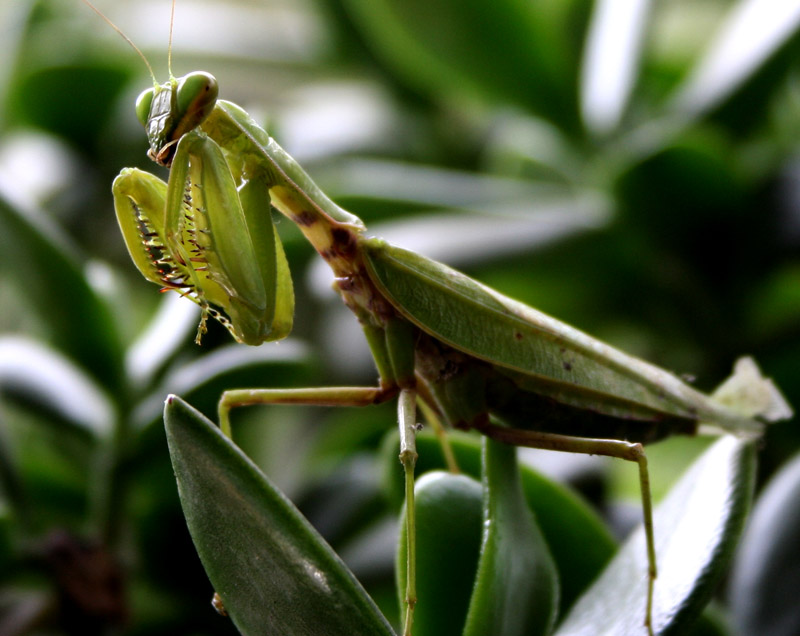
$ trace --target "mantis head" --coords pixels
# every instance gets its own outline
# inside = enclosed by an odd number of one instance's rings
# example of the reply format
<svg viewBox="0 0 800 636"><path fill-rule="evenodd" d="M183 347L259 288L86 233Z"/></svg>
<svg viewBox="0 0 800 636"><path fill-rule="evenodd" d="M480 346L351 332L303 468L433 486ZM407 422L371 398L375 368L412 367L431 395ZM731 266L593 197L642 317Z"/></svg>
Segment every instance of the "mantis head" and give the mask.
<svg viewBox="0 0 800 636"><path fill-rule="evenodd" d="M87 0L83 1L124 38L145 62L154 85L140 94L136 102L136 114L146 131L150 147L148 157L170 170L169 184L136 168L124 168L112 186L116 214L125 243L133 262L146 279L161 286L162 291L173 290L201 306L202 314L196 340L204 333L207 315L217 318L239 342L255 345L284 338L291 331L294 301L291 279L285 255L272 221L270 191L271 182L266 171L256 164L245 173L228 162L234 154L223 137L213 138L197 129L212 114L218 101L218 83L210 73L194 72L176 79L171 72L172 28L174 17L174 1L170 23L169 81L159 84L146 57L124 33Z"/></svg>
<svg viewBox="0 0 800 636"><path fill-rule="evenodd" d="M282 246L272 222L270 191L271 183L266 172L256 163L243 172L236 164L235 156L227 146L229 140L197 129L215 110L219 86L209 73L195 72L143 91L136 102L136 112L147 133L150 146L148 157L171 170L168 184L142 170L124 169L114 182L113 191L118 221L131 257L143 276L166 290L174 290L200 305L204 313L198 331L198 341L205 329L206 316L216 317L239 342L255 345L285 337L291 329L294 302L290 274Z"/></svg>
<svg viewBox="0 0 800 636"><path fill-rule="evenodd" d="M145 128L150 146L148 156L158 164L169 167L174 156L177 142L182 136L198 127L213 111L218 95L218 85L216 79L209 73L197 71L176 79L172 78L164 84L157 85L142 92L136 100L136 115Z"/></svg>
<svg viewBox="0 0 800 636"><path fill-rule="evenodd" d="M150 147L148 154L152 160L166 167L170 167L178 141L182 136L198 127L213 111L218 95L218 85L216 80L211 74L204 72L194 72L177 79L172 75L172 41L175 7L175 0L172 3L168 55L169 80L163 84L159 84L155 77L152 67L144 54L124 32L88 0L82 0L88 6L126 41L144 62L153 81L153 87L142 92L136 102L136 115L146 130Z"/></svg>

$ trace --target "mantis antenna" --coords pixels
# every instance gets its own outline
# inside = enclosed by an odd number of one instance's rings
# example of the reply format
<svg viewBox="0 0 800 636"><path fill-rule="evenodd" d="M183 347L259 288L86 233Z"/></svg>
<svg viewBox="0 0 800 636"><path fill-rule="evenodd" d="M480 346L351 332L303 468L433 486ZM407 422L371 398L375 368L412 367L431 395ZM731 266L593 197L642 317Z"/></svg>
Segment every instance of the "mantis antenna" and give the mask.
<svg viewBox="0 0 800 636"><path fill-rule="evenodd" d="M172 56L172 48L174 28L174 21L176 0L172 0L171 6L170 21L169 31L168 48L168 69L169 77L172 78L173 76L171 64Z"/></svg>
<svg viewBox="0 0 800 636"><path fill-rule="evenodd" d="M131 39L104 14L88 0L82 0L88 6L111 27L129 44L144 62L152 79L155 86L159 86L154 73L154 72L148 60L141 50L137 47ZM172 32L172 19L171 17L170 27L169 50L170 76L171 74L171 54ZM172 15L174 18L174 10L175 2L173 0L172 7Z"/></svg>

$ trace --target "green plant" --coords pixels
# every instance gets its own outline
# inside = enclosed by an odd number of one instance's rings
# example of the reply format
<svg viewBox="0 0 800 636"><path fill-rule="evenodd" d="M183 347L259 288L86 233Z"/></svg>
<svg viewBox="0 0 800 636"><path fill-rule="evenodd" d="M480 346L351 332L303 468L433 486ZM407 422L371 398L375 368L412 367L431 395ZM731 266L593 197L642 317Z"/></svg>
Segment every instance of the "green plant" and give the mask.
<svg viewBox="0 0 800 636"><path fill-rule="evenodd" d="M798 353L797 244L786 222L797 127L793 30L772 44L766 57L735 65L743 82L731 93L715 89L711 82L683 83L728 11L727 3L662 3L650 11L639 52L628 57L637 71L617 122L588 135L577 115L579 70L589 22L588 2L532 3L537 13L513 29L484 28L486 21L458 11L441 21L369 18L368 12L390 5L348 2L327 4L328 15L336 19L321 30L308 29L299 55L281 36L280 11L258 22L261 36L283 55L262 54L260 58L229 57L210 67L238 101L261 105L293 153L316 157L310 172L338 200L375 226L382 218L405 236L437 236L428 246L408 245L467 271L477 279L669 368L691 370L707 388L741 351L752 352L794 402L799 402L793 377ZM24 123L55 133L78 149L71 165L81 165L70 194L46 201L84 253L120 264L121 245L114 235L106 186L120 166L145 161L134 126L120 126L115 101L135 64L114 40L99 55L90 39L56 26L66 4L40 3L15 38L3 39L16 64L7 66L3 148ZM317 424L310 439L279 443L298 427L243 425L240 442L269 474L278 478L361 577L389 615L395 602L375 570L358 566L357 538L386 516L364 458L373 456L389 417L308 415ZM206 607L210 586L198 584L197 565L162 567L176 549L141 540L180 527L174 494L163 491L171 479L158 427L146 427L145 441L126 465L134 485L125 515L114 518L130 538L131 530L149 519L151 532L135 531L122 550L148 566L126 567L134 598L131 628L157 633L165 624L201 631L224 630L225 621L216 624L198 606ZM6 494L18 483L34 494L21 497L39 518L40 532L66 524L84 533L88 493L104 480L86 475L94 456L70 441L72 428L53 424L43 382L35 390L11 391L21 383L4 381L4 436L20 470L3 481ZM61 280L40 277L24 246L4 221L3 329L31 334L87 366L101 366L85 350L110 337L89 327L100 314ZM343 138L321 150L322 133L305 147L297 131L313 127L313 116L294 126L298 111L312 115L322 107L316 88L341 80L343 66L352 81L337 83L338 94L377 106L382 118L359 117L360 130L336 119ZM301 295L298 305L312 310L298 315L298 332L325 352L326 342L353 351L335 313L295 282ZM151 302L135 281L116 278L114 322L128 343L146 319ZM23 582L34 597L50 587L12 540L3 572L4 599ZM760 453L760 474L767 475L798 448L793 423L773 426ZM678 473L682 457L695 452L668 442L651 450L651 464L662 484ZM242 378L185 396L209 412L225 385L275 386L276 378ZM159 403L169 390L185 393L166 377L121 403L127 416L135 404ZM295 270L309 259L287 227L279 227ZM186 347L162 346L149 352L174 352L176 364L200 354L188 344L193 327L186 326ZM13 495L6 495L3 527L19 537L19 517ZM287 467L270 459L269 448L303 449ZM341 492L358 493L352 516L330 512L345 509ZM491 69L509 69L508 77L493 77L474 58L492 56ZM301 24L319 24L310 9L291 7ZM672 95L704 96L686 111ZM759 545L776 544L783 540L762 529ZM46 259L41 276L65 276ZM222 339L213 329L204 343L210 350ZM529 45L540 53L532 57L512 53ZM77 193L98 192L96 200L69 199ZM95 374L122 394L113 375ZM92 31L100 31L90 16L77 20ZM512 35L535 23L535 37ZM363 135L367 122L391 122ZM298 422L305 416L263 415ZM92 86L76 95L62 87ZM222 46L206 37L206 51ZM333 376L329 369L317 375L322 381ZM245 20L235 48L246 36Z"/></svg>

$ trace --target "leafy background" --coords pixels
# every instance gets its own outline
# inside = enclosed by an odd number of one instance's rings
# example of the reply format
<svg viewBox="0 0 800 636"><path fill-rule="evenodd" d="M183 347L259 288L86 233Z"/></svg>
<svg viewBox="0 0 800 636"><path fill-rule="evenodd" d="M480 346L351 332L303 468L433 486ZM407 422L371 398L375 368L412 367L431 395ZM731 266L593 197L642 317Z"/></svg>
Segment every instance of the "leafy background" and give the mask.
<svg viewBox="0 0 800 636"><path fill-rule="evenodd" d="M706 391L727 376L736 357L751 353L795 405L800 403L797 363L800 358L800 192L798 184L800 2L718 0L658 2L387 0L178 2L173 53L175 74L200 68L215 73L223 95L253 113L340 204L361 216L373 233L457 267L500 290L666 368L690 375ZM122 166L152 168L132 105L137 93L150 84L140 60L109 27L78 0L0 1L0 245L0 633L104 633L109 624L124 624L126 633L234 633L230 624L207 609L211 590L184 527L160 418L164 395L177 392L211 417L218 394L226 387L371 383L375 373L357 327L328 288L329 278L294 228L280 224L298 293L296 328L290 341L253 349L232 346L226 333L213 326L199 348L192 343L197 318L191 304L160 296L131 267L112 215L109 183ZM237 440L342 555L390 618L397 619L392 580L396 511L374 474L391 462L381 445L394 417L389 409L342 413L275 409L239 414ZM732 582L720 591L717 607L731 629L766 634L768 620L792 611L793 595L779 589L799 568L797 523L797 497L786 496L768 509L775 523L752 524ZM638 515L631 467L535 453L526 459L581 490L621 534ZM168 1L97 3L146 52L160 77L166 76ZM759 452L758 488L797 453L800 438L794 421L772 425ZM704 440L669 440L649 451L658 495L700 451ZM757 575L739 563L771 549ZM790 467L784 492L796 492L797 470ZM794 634L791 621L770 634Z"/></svg>

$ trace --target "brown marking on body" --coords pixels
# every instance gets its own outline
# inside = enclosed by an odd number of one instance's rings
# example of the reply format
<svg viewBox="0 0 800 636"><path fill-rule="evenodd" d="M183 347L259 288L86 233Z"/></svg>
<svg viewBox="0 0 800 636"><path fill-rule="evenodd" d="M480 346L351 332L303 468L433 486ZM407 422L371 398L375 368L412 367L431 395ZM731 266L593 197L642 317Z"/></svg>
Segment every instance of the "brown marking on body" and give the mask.
<svg viewBox="0 0 800 636"><path fill-rule="evenodd" d="M312 212L308 211L303 211L298 214L293 214L293 221L299 225L305 227L309 227L316 223L316 216Z"/></svg>
<svg viewBox="0 0 800 636"><path fill-rule="evenodd" d="M333 244L333 249L338 256L346 258L354 254L356 250L357 243L355 235L349 230L342 228L333 228L331 232L331 236Z"/></svg>
<svg viewBox="0 0 800 636"><path fill-rule="evenodd" d="M415 346L415 364L419 373L426 381L436 383L448 381L459 375L465 366L475 362L461 352L420 331Z"/></svg>
<svg viewBox="0 0 800 636"><path fill-rule="evenodd" d="M370 285L370 290L371 294L367 302L367 309L382 322L385 323L389 320L397 316L397 313L391 305L375 288Z"/></svg>

